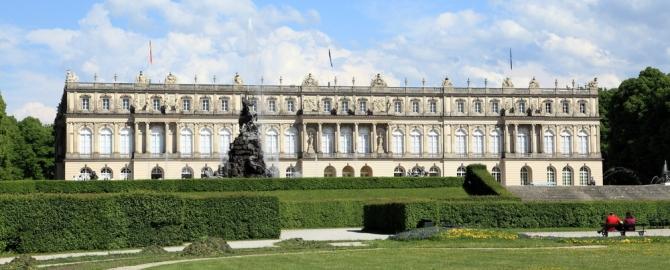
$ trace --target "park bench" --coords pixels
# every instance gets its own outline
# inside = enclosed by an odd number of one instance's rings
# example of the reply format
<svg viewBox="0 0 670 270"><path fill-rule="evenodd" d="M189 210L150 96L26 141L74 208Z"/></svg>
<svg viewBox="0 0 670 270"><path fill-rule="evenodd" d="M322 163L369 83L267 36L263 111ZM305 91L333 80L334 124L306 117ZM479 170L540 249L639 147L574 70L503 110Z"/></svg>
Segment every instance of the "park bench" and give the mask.
<svg viewBox="0 0 670 270"><path fill-rule="evenodd" d="M621 236L625 236L627 232L628 233L638 233L639 236L644 236L645 232L645 227L648 225L644 224L636 224L633 230L620 230L608 231L608 229L605 229L600 232L601 233L603 237L607 237L611 233L617 233L617 232L621 234ZM601 228L606 228L606 224L603 224Z"/></svg>

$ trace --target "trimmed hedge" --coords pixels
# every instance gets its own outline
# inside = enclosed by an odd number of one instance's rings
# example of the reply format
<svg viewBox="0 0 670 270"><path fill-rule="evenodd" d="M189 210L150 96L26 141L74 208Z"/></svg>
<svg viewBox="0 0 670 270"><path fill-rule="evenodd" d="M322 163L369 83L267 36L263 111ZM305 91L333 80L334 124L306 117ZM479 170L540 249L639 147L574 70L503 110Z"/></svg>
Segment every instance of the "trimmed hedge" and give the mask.
<svg viewBox="0 0 670 270"><path fill-rule="evenodd" d="M514 195L507 191L502 185L498 183L488 171L485 165L481 164L471 164L466 167L466 174L464 183L463 187L466 192L471 195L495 195L509 197L513 197Z"/></svg>
<svg viewBox="0 0 670 270"><path fill-rule="evenodd" d="M0 181L0 193L17 194L40 193L115 193L137 191L182 192L207 192L230 191L257 191L292 190L343 189L405 188L456 187L463 186L463 180L455 177L430 177L412 178L406 177L402 178L394 177L367 177L365 178L306 178L284 179L231 179L209 180L159 180L105 181L79 181L45 180L40 181L30 180L8 181Z"/></svg>
<svg viewBox="0 0 670 270"><path fill-rule="evenodd" d="M360 227L363 223L363 208L366 203L362 201L354 201L342 200L344 201L294 202L296 201L282 202L280 204L281 228L324 228L347 227Z"/></svg>
<svg viewBox="0 0 670 270"><path fill-rule="evenodd" d="M620 201L586 202L530 202L508 201L435 201L430 202L395 203L370 205L364 206L364 229L370 231L377 231L394 233L414 228L421 219L430 219L440 225L497 228L531 228L554 227L586 227L599 228L607 213L613 211L621 215L628 211L633 212L640 224L648 224L650 220L665 219L670 218L670 201Z"/></svg>
<svg viewBox="0 0 670 270"><path fill-rule="evenodd" d="M0 196L0 248L5 251L28 252L47 252L71 250L112 249L153 245L165 245L178 244L208 236L220 237L228 240L243 239L277 238L280 232L279 221L279 201L273 197L215 197L198 199L182 196L141 193L110 195L10 195Z"/></svg>

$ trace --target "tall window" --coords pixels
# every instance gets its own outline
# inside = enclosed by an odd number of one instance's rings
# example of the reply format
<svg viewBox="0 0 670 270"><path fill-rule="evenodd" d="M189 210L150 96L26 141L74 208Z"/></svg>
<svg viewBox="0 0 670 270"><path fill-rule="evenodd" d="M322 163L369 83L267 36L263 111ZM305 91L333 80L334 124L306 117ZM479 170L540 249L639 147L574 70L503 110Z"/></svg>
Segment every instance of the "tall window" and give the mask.
<svg viewBox="0 0 670 270"><path fill-rule="evenodd" d="M324 112L330 112L332 107L331 108L331 103L330 99L325 99L324 101L323 99L323 104Z"/></svg>
<svg viewBox="0 0 670 270"><path fill-rule="evenodd" d="M151 129L151 138L150 149L152 154L159 154L164 152L164 146L163 142L164 138L163 133L163 129L160 127L154 127L152 128Z"/></svg>
<svg viewBox="0 0 670 270"><path fill-rule="evenodd" d="M415 113L419 113L419 102L417 101L412 101L412 112Z"/></svg>
<svg viewBox="0 0 670 270"><path fill-rule="evenodd" d="M518 113L525 113L526 109L526 105L525 100L524 102L523 100L518 102Z"/></svg>
<svg viewBox="0 0 670 270"><path fill-rule="evenodd" d="M421 146L421 133L417 130L412 130L410 133L410 138L412 147L411 148L412 150L410 151L414 154L421 154L422 151Z"/></svg>
<svg viewBox="0 0 670 270"><path fill-rule="evenodd" d="M351 128L347 127L343 127L340 131L339 136L339 152L342 153L352 153L353 145L352 138L353 134Z"/></svg>
<svg viewBox="0 0 670 270"><path fill-rule="evenodd" d="M191 130L186 128L185 128L181 130L180 135L180 154L188 156L192 154L192 137L193 135Z"/></svg>
<svg viewBox="0 0 670 270"><path fill-rule="evenodd" d="M83 97L81 100L81 109L84 111L89 111L90 109L90 101L89 97Z"/></svg>
<svg viewBox="0 0 670 270"><path fill-rule="evenodd" d="M582 131L581 130L578 134L579 142L579 154L584 155L588 154L588 135L586 132Z"/></svg>
<svg viewBox="0 0 670 270"><path fill-rule="evenodd" d="M278 134L276 130L272 129L270 129L266 134L266 142L267 153L270 154L276 154L279 152L278 149Z"/></svg>
<svg viewBox="0 0 670 270"><path fill-rule="evenodd" d="M516 139L517 144L516 145L517 153L528 153L528 138L527 134L520 130L519 131L516 137L517 141Z"/></svg>
<svg viewBox="0 0 670 270"><path fill-rule="evenodd" d="M580 178L580 185L587 185L589 184L590 174L590 170L585 166L584 166L580 168L580 174L579 172Z"/></svg>
<svg viewBox="0 0 670 270"><path fill-rule="evenodd" d="M224 98L224 99L221 100L221 109L224 113L225 112L229 111L229 100Z"/></svg>
<svg viewBox="0 0 670 270"><path fill-rule="evenodd" d="M276 112L276 100L272 99L269 99L268 102L268 111L271 112Z"/></svg>
<svg viewBox="0 0 670 270"><path fill-rule="evenodd" d="M156 111L160 111L161 107L160 103L160 99L156 98L155 97L152 101L153 106L153 110Z"/></svg>
<svg viewBox="0 0 670 270"><path fill-rule="evenodd" d="M550 102L546 102L545 105L545 113L550 114L552 113L552 103Z"/></svg>
<svg viewBox="0 0 670 270"><path fill-rule="evenodd" d="M544 133L544 142L543 147L544 145L544 150L543 152L547 154L553 154L554 152L554 133L548 130Z"/></svg>
<svg viewBox="0 0 670 270"><path fill-rule="evenodd" d="M479 155L483 154L484 150L484 144L483 140L484 136L483 132L478 129L473 132L474 153Z"/></svg>
<svg viewBox="0 0 670 270"><path fill-rule="evenodd" d="M122 98L122 109L125 110L129 110L130 108L130 99L128 98Z"/></svg>
<svg viewBox="0 0 670 270"><path fill-rule="evenodd" d="M359 100L359 111L362 112L366 112L367 110L367 101L365 100Z"/></svg>
<svg viewBox="0 0 670 270"><path fill-rule="evenodd" d="M201 102L201 107L202 111L209 111L210 109L210 100L208 99L202 99Z"/></svg>
<svg viewBox="0 0 670 270"><path fill-rule="evenodd" d="M428 133L428 148L429 154L438 154L439 152L439 147L438 149L439 143L439 135L436 131L432 130Z"/></svg>
<svg viewBox="0 0 670 270"><path fill-rule="evenodd" d="M221 129L219 132L219 153L222 154L227 154L229 150L231 141L231 132L227 129Z"/></svg>
<svg viewBox="0 0 670 270"><path fill-rule="evenodd" d="M369 153L371 152L370 141L370 130L366 127L361 127L358 132L357 145L357 152L360 153Z"/></svg>
<svg viewBox="0 0 670 270"><path fill-rule="evenodd" d="M565 102L562 102L562 112L566 114L570 113L569 112L569 103L567 101L563 101Z"/></svg>
<svg viewBox="0 0 670 270"><path fill-rule="evenodd" d="M531 181L529 174L529 170L528 167L524 166L525 167L522 167L520 171L520 175L521 185L530 185Z"/></svg>
<svg viewBox="0 0 670 270"><path fill-rule="evenodd" d="M393 153L396 154L402 154L403 152L404 137L402 132L400 130L396 130L392 132L393 138Z"/></svg>
<svg viewBox="0 0 670 270"><path fill-rule="evenodd" d="M341 105L341 109L344 113L345 112L349 110L349 101L347 100L342 100Z"/></svg>
<svg viewBox="0 0 670 270"><path fill-rule="evenodd" d="M294 112L294 100L290 100L292 99L288 100L287 101L287 111L290 112Z"/></svg>
<svg viewBox="0 0 670 270"><path fill-rule="evenodd" d="M92 151L92 133L90 129L86 128L80 130L79 137L79 154L82 155L90 155Z"/></svg>
<svg viewBox="0 0 670 270"><path fill-rule="evenodd" d="M572 186L573 184L573 173L571 168L566 166L562 170L562 181L564 186Z"/></svg>
<svg viewBox="0 0 670 270"><path fill-rule="evenodd" d="M99 136L100 140L99 144L99 150L101 155L110 155L112 152L112 132L109 128L105 128L101 130L100 129L100 134Z"/></svg>
<svg viewBox="0 0 670 270"><path fill-rule="evenodd" d="M496 166L492 168L492 170L491 174L495 180L499 183L501 182L501 171L499 167L497 166Z"/></svg>
<svg viewBox="0 0 670 270"><path fill-rule="evenodd" d="M334 131L332 128L328 127L323 129L323 131L321 135L321 152L324 153L333 153L334 151L334 139L335 139L334 135Z"/></svg>
<svg viewBox="0 0 670 270"><path fill-rule="evenodd" d="M465 177L466 173L466 168L464 166L460 166L457 170L457 172L456 176L459 177Z"/></svg>
<svg viewBox="0 0 670 270"><path fill-rule="evenodd" d="M401 177L405 175L405 169L403 167L399 166L397 166L394 170L394 177Z"/></svg>
<svg viewBox="0 0 670 270"><path fill-rule="evenodd" d="M579 104L579 112L582 114L586 114L586 104L587 103L581 102Z"/></svg>
<svg viewBox="0 0 670 270"><path fill-rule="evenodd" d="M212 151L212 134L210 130L208 129L204 129L200 130L200 143L199 148L200 154L204 156L208 156L211 155Z"/></svg>
<svg viewBox="0 0 670 270"><path fill-rule="evenodd" d="M547 167L547 184L550 185L556 185L556 173L554 168L552 167Z"/></svg>
<svg viewBox="0 0 670 270"><path fill-rule="evenodd" d="M430 113L436 113L437 111L437 105L435 100L431 100L429 103L429 109Z"/></svg>
<svg viewBox="0 0 670 270"><path fill-rule="evenodd" d="M191 104L190 99L183 99L182 102L183 107L182 105L183 112L184 111L190 111L191 109Z"/></svg>
<svg viewBox="0 0 670 270"><path fill-rule="evenodd" d="M286 130L285 135L285 142L286 153L289 154L295 154L297 151L297 146L296 148L297 142L297 135L296 137L297 132L295 128L290 128Z"/></svg>
<svg viewBox="0 0 670 270"><path fill-rule="evenodd" d="M467 153L467 141L466 137L467 135L463 129L459 129L456 133L456 153L459 154L463 155Z"/></svg>
<svg viewBox="0 0 670 270"><path fill-rule="evenodd" d="M110 99L108 98L103 98L102 101L102 109L106 111L110 110Z"/></svg>
<svg viewBox="0 0 670 270"><path fill-rule="evenodd" d="M396 113L402 113L402 102L400 101L395 101L394 104L394 109Z"/></svg>
<svg viewBox="0 0 670 270"><path fill-rule="evenodd" d="M457 102L457 112L460 113L464 113L464 101L460 100L458 101Z"/></svg>
<svg viewBox="0 0 670 270"><path fill-rule="evenodd" d="M129 128L122 128L120 131L120 137L119 150L120 154L125 155L129 155L131 151L132 141L132 134L131 136L132 130Z"/></svg>
<svg viewBox="0 0 670 270"><path fill-rule="evenodd" d="M490 145L491 149L491 153L498 154L501 152L501 134L499 130L493 130L491 133L491 140Z"/></svg>
<svg viewBox="0 0 670 270"><path fill-rule="evenodd" d="M499 103L497 101L493 101L492 103L491 101L491 112L495 113L499 113Z"/></svg>
<svg viewBox="0 0 670 270"><path fill-rule="evenodd" d="M571 134L567 131L563 131L561 134L561 144L562 154L569 155L570 155L572 151L571 152L572 139Z"/></svg>
<svg viewBox="0 0 670 270"><path fill-rule="evenodd" d="M482 108L481 103L480 101L476 101L474 104L474 110L476 113L480 113L482 112Z"/></svg>

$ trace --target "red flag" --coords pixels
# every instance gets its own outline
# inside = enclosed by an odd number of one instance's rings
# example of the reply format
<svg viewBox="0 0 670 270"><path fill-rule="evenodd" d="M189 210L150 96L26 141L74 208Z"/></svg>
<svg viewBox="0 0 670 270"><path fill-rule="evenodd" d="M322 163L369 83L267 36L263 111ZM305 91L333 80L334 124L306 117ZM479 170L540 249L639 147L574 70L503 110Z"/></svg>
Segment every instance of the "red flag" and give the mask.
<svg viewBox="0 0 670 270"><path fill-rule="evenodd" d="M149 64L152 64L153 60L152 53L152 45L150 40L149 43Z"/></svg>

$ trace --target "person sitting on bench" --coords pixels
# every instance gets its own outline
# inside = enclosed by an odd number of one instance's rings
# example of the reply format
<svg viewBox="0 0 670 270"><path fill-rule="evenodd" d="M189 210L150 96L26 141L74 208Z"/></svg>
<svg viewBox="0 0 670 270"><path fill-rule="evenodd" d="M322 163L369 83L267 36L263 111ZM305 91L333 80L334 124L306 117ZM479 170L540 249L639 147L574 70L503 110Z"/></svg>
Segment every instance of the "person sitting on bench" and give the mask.
<svg viewBox="0 0 670 270"><path fill-rule="evenodd" d="M621 231L623 231L623 222L614 212L610 212L608 216L605 219L605 223L603 228L600 232L599 230L598 233L602 233L606 235L606 232Z"/></svg>
<svg viewBox="0 0 670 270"><path fill-rule="evenodd" d="M625 232L626 231L634 231L637 229L635 228L636 222L636 218L630 213L632 212L627 212L625 217L623 227Z"/></svg>

